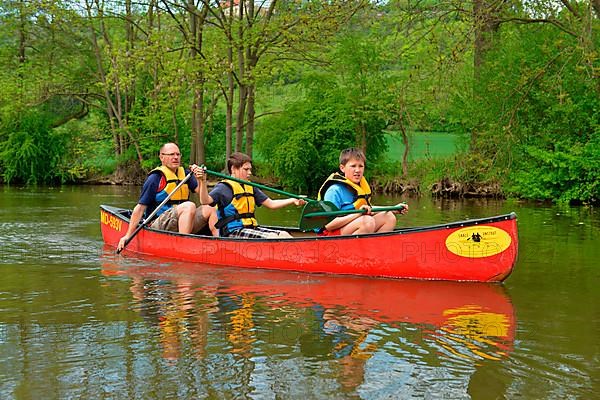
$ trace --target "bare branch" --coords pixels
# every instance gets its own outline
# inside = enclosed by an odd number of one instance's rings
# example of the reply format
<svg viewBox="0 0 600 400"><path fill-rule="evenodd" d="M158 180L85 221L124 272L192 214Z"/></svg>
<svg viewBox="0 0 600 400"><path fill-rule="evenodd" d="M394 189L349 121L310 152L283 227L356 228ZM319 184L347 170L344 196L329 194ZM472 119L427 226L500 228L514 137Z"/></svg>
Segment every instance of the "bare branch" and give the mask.
<svg viewBox="0 0 600 400"><path fill-rule="evenodd" d="M580 36L575 32L569 29L565 26L559 21L555 19L551 18L543 18L533 19L513 17L513 18L502 19L499 23L515 22L521 24L549 23L555 26L564 32L574 37Z"/></svg>

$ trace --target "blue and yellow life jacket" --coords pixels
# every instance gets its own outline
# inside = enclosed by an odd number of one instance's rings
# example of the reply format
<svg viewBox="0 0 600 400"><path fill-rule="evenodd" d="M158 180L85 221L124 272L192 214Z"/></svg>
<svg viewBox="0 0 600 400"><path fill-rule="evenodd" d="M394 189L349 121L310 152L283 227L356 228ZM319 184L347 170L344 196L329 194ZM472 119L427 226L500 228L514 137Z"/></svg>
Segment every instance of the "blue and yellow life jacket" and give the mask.
<svg viewBox="0 0 600 400"><path fill-rule="evenodd" d="M185 171L183 167L179 167L176 174L171 170L165 166L161 166L152 170L150 174L160 171L166 179L166 185L161 189L159 186L155 199L157 205L161 203L176 187L186 176ZM156 216L158 216L172 207L173 205L182 203L189 200L190 194L188 185L184 184L174 193L166 204L157 212Z"/></svg>
<svg viewBox="0 0 600 400"><path fill-rule="evenodd" d="M353 193L354 197L353 205L355 209L359 209L362 205L369 205L370 207L371 190L369 185L364 177L361 178L360 185L358 185L351 181L341 174L336 172L330 175L320 188L318 193L317 200L323 200L326 191L332 185L336 183L343 183Z"/></svg>
<svg viewBox="0 0 600 400"><path fill-rule="evenodd" d="M242 185L236 182L229 180L224 180L220 182L227 185L233 190L233 197L231 203L224 207L218 206L217 211L218 221L215 225L220 231L221 236L228 236L230 232L246 227L254 227L258 225L254 215L255 207L255 203L253 187L248 185Z"/></svg>

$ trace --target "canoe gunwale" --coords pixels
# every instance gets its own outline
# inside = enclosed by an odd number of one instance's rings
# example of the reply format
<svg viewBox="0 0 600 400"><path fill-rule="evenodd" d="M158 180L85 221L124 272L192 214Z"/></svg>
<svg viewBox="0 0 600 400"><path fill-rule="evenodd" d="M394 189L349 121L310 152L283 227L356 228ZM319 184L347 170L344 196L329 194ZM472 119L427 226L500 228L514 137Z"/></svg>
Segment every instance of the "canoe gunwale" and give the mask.
<svg viewBox="0 0 600 400"><path fill-rule="evenodd" d="M511 213L482 218L465 220L447 223L433 225L402 228L397 228L390 232L366 234L360 235L334 236L310 236L296 237L284 239L239 238L217 237L205 235L189 234L155 229L148 226L144 227L144 230L162 234L195 238L200 238L204 240L235 241L270 242L312 241L317 240L321 241L347 239L353 239L381 237L441 230L458 228L481 225L510 220L517 219L517 215L513 211ZM129 224L130 219L123 215L124 212L130 212L132 210L105 205L100 205L100 209L115 216ZM296 233L304 233L298 228L292 227L272 226L263 225L266 227Z"/></svg>

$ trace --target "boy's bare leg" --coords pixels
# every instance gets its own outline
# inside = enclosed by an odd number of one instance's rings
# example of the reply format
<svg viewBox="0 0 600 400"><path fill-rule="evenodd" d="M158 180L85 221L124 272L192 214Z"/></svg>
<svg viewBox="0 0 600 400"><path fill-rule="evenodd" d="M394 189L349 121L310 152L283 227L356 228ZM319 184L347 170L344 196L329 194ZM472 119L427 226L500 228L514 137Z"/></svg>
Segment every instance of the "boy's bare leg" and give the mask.
<svg viewBox="0 0 600 400"><path fill-rule="evenodd" d="M376 226L374 232L388 232L393 230L396 224L396 216L392 212L389 211L385 212L381 212L374 215L375 222Z"/></svg>
<svg viewBox="0 0 600 400"><path fill-rule="evenodd" d="M341 228L339 232L343 235L363 234L375 232L376 224L374 217L366 215L364 215L357 218Z"/></svg>

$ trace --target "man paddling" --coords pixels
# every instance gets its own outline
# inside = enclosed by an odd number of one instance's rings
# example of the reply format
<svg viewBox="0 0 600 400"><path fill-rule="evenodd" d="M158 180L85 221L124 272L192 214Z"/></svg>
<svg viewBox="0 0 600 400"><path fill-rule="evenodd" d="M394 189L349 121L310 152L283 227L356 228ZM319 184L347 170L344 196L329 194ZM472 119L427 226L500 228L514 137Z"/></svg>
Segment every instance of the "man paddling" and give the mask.
<svg viewBox="0 0 600 400"><path fill-rule="evenodd" d="M122 250L126 243L137 227L142 218L151 214L159 204L163 202L186 176L189 172L181 166L181 154L178 146L174 143L166 143L160 148L159 155L161 165L150 172L144 183L138 203L133 209L127 233L120 239L117 250ZM217 220L214 208L207 206L196 207L195 203L190 200L190 194L199 192L198 181L191 175L186 183L179 188L171 197L168 202L159 209L154 219L150 224L151 228L184 233L196 233L208 224L213 235L218 236L218 231L214 226Z"/></svg>

